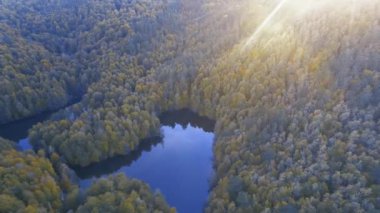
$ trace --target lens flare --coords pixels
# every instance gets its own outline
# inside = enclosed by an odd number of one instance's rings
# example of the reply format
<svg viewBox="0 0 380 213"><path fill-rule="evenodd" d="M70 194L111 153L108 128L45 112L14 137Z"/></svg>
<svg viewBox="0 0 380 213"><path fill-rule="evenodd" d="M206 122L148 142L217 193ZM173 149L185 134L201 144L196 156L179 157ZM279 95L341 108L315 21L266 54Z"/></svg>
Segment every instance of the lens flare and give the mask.
<svg viewBox="0 0 380 213"><path fill-rule="evenodd" d="M354 21L360 14L359 6L369 6L374 0L335 0L334 1L328 0L278 0L278 2L260 25L256 29L249 38L242 42L240 50L244 52L250 48L259 38L262 33L267 29L270 29L270 27L274 27L273 19L277 16L279 16L281 11L285 11L288 13L284 14L283 20L288 17L294 17L292 18L302 17L309 12L315 11L332 10L337 10L338 6L345 10L348 8L350 9L350 16L348 20L347 19L347 24L352 25Z"/></svg>
<svg viewBox="0 0 380 213"><path fill-rule="evenodd" d="M278 4L273 10L260 25L255 31L252 35L243 46L243 50L244 50L252 44L260 34L266 26L273 18L282 8L288 0L281 0Z"/></svg>

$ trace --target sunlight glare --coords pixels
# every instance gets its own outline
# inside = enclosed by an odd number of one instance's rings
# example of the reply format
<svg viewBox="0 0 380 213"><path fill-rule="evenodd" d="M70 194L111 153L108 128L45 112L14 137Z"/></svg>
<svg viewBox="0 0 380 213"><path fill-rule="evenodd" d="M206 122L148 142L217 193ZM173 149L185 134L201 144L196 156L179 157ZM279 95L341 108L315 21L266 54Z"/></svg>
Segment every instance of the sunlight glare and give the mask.
<svg viewBox="0 0 380 213"><path fill-rule="evenodd" d="M267 27L274 27L273 19L278 16L281 11L285 11L289 14L292 14L293 17L301 17L305 14L313 10L315 11L326 6L336 7L336 5L340 5L340 7L349 7L351 10L351 17L348 21L350 25L353 21L354 17L357 12L356 9L358 5L358 0L337 0L333 2L330 0L279 0L276 6L271 11L260 25L256 29L248 39L243 43L242 50L244 51L248 49L252 45L256 42L265 29L270 29ZM359 3L363 5L372 1L368 0L363 0Z"/></svg>
<svg viewBox="0 0 380 213"><path fill-rule="evenodd" d="M272 19L281 9L288 0L281 0L278 4L273 10L267 17L260 25L255 31L252 35L247 41L243 47L243 49L245 49L253 43L257 37L262 31L265 27Z"/></svg>

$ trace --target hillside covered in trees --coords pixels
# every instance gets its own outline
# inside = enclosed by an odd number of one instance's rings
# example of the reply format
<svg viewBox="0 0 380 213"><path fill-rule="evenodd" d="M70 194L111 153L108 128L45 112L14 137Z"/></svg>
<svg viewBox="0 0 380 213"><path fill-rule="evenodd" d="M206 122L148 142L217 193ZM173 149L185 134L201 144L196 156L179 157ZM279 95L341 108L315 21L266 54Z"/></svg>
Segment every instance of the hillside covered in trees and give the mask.
<svg viewBox="0 0 380 213"><path fill-rule="evenodd" d="M186 108L215 120L214 166L215 172L210 188L209 200L205 208L205 212L376 212L380 210L380 1L368 0L355 1L271 0L193 0L112 0L98 1L2 0L0 6L0 123L4 124L46 111L64 108L47 121L34 126L28 134L35 151L17 152L13 142L0 139L0 212L23 211L132 212L173 212L160 195L152 192L145 183L119 175L100 180L84 192L78 188L68 166L86 166L119 155L127 155L138 148L140 141L160 134L159 114L167 111Z"/></svg>
<svg viewBox="0 0 380 213"><path fill-rule="evenodd" d="M0 148L1 159L0 157L0 212L66 212L70 210L77 212L133 212L175 212L175 209L171 209L165 202L161 195L152 192L148 186L140 181L128 179L123 175L117 175L108 179L102 179L95 183L85 191L80 191L77 186L71 184L61 167L54 167L48 159L44 158L43 152L39 152L38 155L32 152L28 153L23 153L2 145ZM1 139L0 142L6 144L6 140ZM55 171L60 171L59 177ZM66 190L65 194L62 190Z"/></svg>

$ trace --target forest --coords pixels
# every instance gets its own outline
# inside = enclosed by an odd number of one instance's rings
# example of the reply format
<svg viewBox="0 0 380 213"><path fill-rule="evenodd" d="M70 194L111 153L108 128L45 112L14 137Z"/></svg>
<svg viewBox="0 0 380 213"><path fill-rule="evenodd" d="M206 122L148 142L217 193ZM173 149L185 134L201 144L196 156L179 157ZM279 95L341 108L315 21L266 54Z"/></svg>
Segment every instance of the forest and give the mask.
<svg viewBox="0 0 380 213"><path fill-rule="evenodd" d="M152 190L145 182L120 175L98 180L85 191L79 188L72 166L83 167L120 155L127 155L136 150L143 139L160 135L160 113L186 108L215 120L214 163L215 173L210 184L210 193L204 212L335 212L380 212L380 1L368 0L354 1L273 0L106 0L102 1L80 0L1 0L0 5L0 124L6 124L44 112L59 110L48 120L33 126L28 135L34 150L21 152L15 142L0 138L0 212L176 212L175 208L169 206L161 194Z"/></svg>

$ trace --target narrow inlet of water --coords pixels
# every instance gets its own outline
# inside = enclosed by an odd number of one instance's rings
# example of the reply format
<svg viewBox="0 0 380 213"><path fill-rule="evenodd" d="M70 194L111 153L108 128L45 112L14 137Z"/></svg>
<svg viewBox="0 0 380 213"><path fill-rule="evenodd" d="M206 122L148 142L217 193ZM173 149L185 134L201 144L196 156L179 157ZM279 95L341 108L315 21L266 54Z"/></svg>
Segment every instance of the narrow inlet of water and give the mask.
<svg viewBox="0 0 380 213"><path fill-rule="evenodd" d="M213 155L212 151L214 136L213 132L214 126L214 122L208 118L202 117L188 110L180 110L165 113L160 116L162 137L143 140L138 150L133 152L127 156L119 156L85 167L73 167L80 179L80 185L83 190L90 186L92 182L99 178L119 173L123 173L132 178L137 178L149 184L152 189L161 192L169 204L175 207L179 213L193 213L202 212L207 199L210 186L209 182L213 174L212 163L212 159ZM28 136L28 131L32 126L49 118L52 113L44 113L34 117L26 119L0 126L0 136L15 141L19 143L20 149L24 151L32 148L29 143Z"/></svg>

